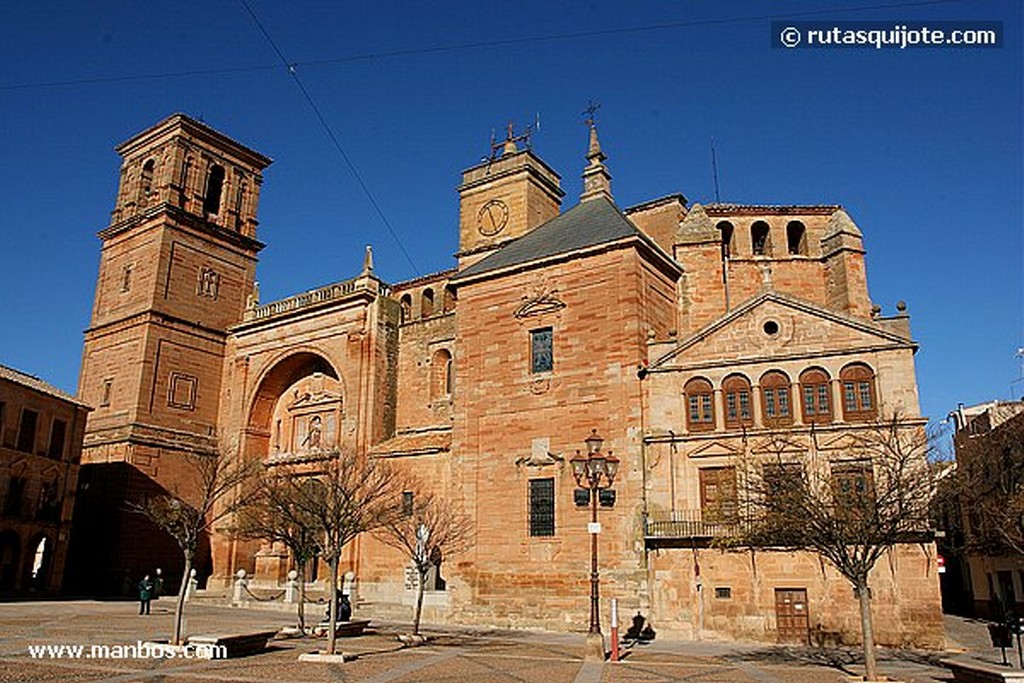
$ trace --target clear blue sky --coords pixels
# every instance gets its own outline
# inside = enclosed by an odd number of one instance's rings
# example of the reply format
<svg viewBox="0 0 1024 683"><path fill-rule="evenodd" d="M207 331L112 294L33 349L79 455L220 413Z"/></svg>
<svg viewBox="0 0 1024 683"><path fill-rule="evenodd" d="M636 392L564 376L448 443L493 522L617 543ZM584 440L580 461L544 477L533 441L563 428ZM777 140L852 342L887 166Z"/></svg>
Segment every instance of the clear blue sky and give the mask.
<svg viewBox="0 0 1024 683"><path fill-rule="evenodd" d="M275 159L262 189L260 238L267 243L258 271L263 302L355 275L366 243L374 246L378 274L393 282L452 266L457 243L457 186L460 172L486 155L491 128L542 119L534 150L562 174L569 207L578 197L587 134L580 113L590 99L600 102L599 125L618 203L624 207L677 191L700 203L713 199L709 145L716 140L722 201L757 203L840 203L865 232L871 297L890 314L897 300L907 301L919 350L917 368L924 413L939 418L957 405L1024 393L1016 351L1024 344L1021 3L1013 1L888 2L884 0L740 2L279 2L247 0L269 35L290 62L413 260L410 265L246 7L239 0L164 2L0 2L0 361L74 392L101 247L95 233L108 223L118 178L117 144L173 112L184 111ZM770 47L770 19L787 14L805 20L999 20L1005 25L1000 49L788 50Z"/></svg>

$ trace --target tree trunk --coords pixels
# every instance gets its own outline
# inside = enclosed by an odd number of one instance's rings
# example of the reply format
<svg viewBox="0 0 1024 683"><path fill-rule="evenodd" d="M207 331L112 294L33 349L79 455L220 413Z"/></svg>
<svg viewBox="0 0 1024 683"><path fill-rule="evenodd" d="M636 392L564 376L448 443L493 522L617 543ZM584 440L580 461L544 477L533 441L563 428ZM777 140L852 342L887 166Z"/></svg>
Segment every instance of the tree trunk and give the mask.
<svg viewBox="0 0 1024 683"><path fill-rule="evenodd" d="M856 582L855 591L859 599L862 633L863 648L865 664L865 679L869 681L877 681L877 666L875 654L870 591L866 580Z"/></svg>
<svg viewBox="0 0 1024 683"><path fill-rule="evenodd" d="M326 654L335 654L336 638L337 608L337 594L338 590L337 581L337 575L339 560L339 553L332 556L328 564L330 573L329 582L329 600L330 598L329 611L328 640Z"/></svg>
<svg viewBox="0 0 1024 683"><path fill-rule="evenodd" d="M299 586L299 600L297 609L298 625L301 634L305 635L304 618L305 592L305 562L296 562L297 567Z"/></svg>
<svg viewBox="0 0 1024 683"><path fill-rule="evenodd" d="M416 601L414 610L413 635L419 635L425 581L427 572L426 568L417 568L418 576L418 581Z"/></svg>
<svg viewBox="0 0 1024 683"><path fill-rule="evenodd" d="M184 556L185 561L182 579L179 589L175 607L173 635L171 645L182 645L182 639L183 613L186 594L191 577L192 557L186 552Z"/></svg>

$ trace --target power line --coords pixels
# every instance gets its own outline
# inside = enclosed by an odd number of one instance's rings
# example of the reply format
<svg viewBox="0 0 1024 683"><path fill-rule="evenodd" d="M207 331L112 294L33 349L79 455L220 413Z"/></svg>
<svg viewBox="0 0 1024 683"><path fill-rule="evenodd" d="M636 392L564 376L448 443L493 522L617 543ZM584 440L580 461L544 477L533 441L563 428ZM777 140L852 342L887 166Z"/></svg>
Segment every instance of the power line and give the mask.
<svg viewBox="0 0 1024 683"><path fill-rule="evenodd" d="M417 276L422 274L406 249L402 241L399 237L348 155L312 97L299 78L295 64L289 62L281 50L260 21L258 17L245 0L239 0L244 6L291 76L335 147L340 154L359 185L397 245Z"/></svg>
<svg viewBox="0 0 1024 683"><path fill-rule="evenodd" d="M322 66L397 57L401 57L547 42L705 26L800 18L833 14L864 12L891 9L901 9L964 2L964 0L917 0L917 1L813 10L798 12L715 19L678 21L636 26L512 38L380 51L346 56L292 62L285 65L292 71L299 67ZM86 78L9 84L0 84L0 91L6 91L161 79L267 71L279 68L278 64L273 64L176 71L145 74L90 77Z"/></svg>

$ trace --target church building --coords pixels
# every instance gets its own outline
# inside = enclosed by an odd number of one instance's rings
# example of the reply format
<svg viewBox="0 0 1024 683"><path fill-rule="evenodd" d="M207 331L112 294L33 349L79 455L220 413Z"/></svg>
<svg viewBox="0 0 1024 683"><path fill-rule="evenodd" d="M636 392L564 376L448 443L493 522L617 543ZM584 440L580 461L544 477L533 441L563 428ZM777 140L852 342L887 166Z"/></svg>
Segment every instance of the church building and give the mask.
<svg viewBox="0 0 1024 683"><path fill-rule="evenodd" d="M718 548L713 512L736 495L735 460L780 430L824 457L840 452L846 436L897 410L922 427L906 306L887 317L869 299L861 230L841 206L692 205L679 193L623 209L614 202L610 172L592 119L579 199L565 204L561 176L511 135L491 158L464 171L459 189L459 248L453 268L405 282L386 283L375 274L369 249L354 276L277 301L260 302L256 281L258 192L271 159L180 113L120 144L121 181L110 225L100 232L102 251L92 319L86 334L78 397L91 406L81 460L92 498L79 496L86 541L97 544L109 564L87 579L110 587L161 562L173 567L176 551L138 542L140 522L117 512L125 498L183 485L182 453L227 451L266 463L315 462L338 450L393 460L433 486L475 521L471 549L441 561L428 586L426 620L584 631L589 609L590 507L579 504L570 460L595 431L619 461L614 500L602 500L598 538L603 613L614 596L623 614L643 613L659 631L695 638L711 635L806 642L816 628L858 639L857 604L847 581L811 553L739 553ZM872 573L878 642L940 646L943 638L934 542L895 547ZM357 608L380 616L412 600L409 574L400 556L369 537L349 545L341 570L356 574ZM225 586L240 568L255 576L253 586L279 586L293 566L283 548L214 535L198 569L207 586Z"/></svg>

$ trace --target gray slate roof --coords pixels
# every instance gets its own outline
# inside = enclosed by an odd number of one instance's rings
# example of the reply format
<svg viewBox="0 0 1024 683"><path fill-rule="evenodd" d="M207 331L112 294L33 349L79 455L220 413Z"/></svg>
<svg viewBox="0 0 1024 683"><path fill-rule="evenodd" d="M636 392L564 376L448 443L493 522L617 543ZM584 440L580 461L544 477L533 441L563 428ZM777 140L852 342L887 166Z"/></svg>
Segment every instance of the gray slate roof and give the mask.
<svg viewBox="0 0 1024 683"><path fill-rule="evenodd" d="M466 269L452 280L455 281L488 272L582 249L630 237L637 237L659 251L655 243L630 222L612 202L602 196L581 203L504 246Z"/></svg>
<svg viewBox="0 0 1024 683"><path fill-rule="evenodd" d="M0 380L6 380L18 384L47 395L91 409L88 405L71 395L34 376L0 364Z"/></svg>

